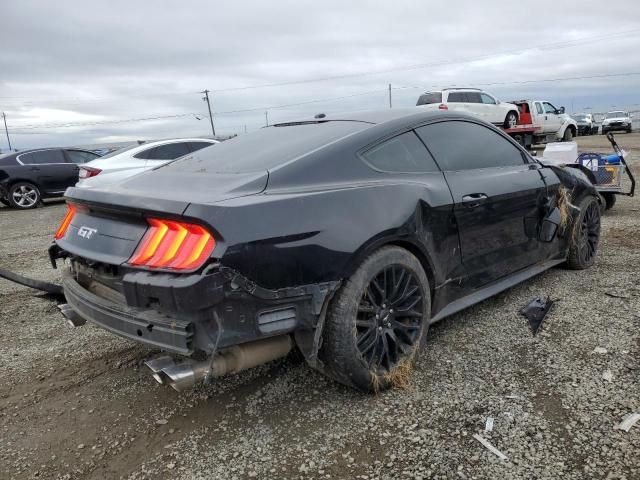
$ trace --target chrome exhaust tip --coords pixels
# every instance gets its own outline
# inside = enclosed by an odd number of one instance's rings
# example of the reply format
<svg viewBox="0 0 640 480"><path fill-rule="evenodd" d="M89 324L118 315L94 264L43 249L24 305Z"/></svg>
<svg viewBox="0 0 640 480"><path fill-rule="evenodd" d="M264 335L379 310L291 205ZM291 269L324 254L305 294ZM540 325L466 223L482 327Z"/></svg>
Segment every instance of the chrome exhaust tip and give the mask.
<svg viewBox="0 0 640 480"><path fill-rule="evenodd" d="M59 310L66 319L68 324L73 327L83 326L87 321L82 317L69 305L69 304L66 303L58 305Z"/></svg>
<svg viewBox="0 0 640 480"><path fill-rule="evenodd" d="M161 356L150 360L145 361L144 364L146 366L152 371L152 376L157 382L161 384L165 384L167 379L166 375L163 373L163 369L170 367L175 365L175 361L169 356Z"/></svg>
<svg viewBox="0 0 640 480"><path fill-rule="evenodd" d="M167 377L166 383L176 391L181 392L193 388L196 384L205 379L210 367L210 361L195 362L191 361L187 361L180 364L176 364L163 369L161 373Z"/></svg>

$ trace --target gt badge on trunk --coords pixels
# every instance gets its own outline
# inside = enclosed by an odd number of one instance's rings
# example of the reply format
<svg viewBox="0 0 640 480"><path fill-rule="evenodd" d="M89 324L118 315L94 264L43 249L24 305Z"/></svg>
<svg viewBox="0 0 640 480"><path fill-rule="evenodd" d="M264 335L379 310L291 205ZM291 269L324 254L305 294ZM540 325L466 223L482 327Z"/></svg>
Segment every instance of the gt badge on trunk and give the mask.
<svg viewBox="0 0 640 480"><path fill-rule="evenodd" d="M97 232L97 229L84 226L81 226L78 230L77 234L82 237L88 239L90 239L93 234Z"/></svg>

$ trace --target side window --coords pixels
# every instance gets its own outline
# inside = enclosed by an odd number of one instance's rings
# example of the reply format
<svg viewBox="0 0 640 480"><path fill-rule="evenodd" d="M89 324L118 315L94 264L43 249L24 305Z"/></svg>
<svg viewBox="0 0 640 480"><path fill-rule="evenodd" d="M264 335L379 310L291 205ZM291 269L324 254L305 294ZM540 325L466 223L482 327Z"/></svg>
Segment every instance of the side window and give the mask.
<svg viewBox="0 0 640 480"><path fill-rule="evenodd" d="M496 167L523 165L524 161L521 151L507 140L497 133L484 126L470 122L460 121L448 121L425 126L415 130L427 146L442 169L446 171L454 171Z"/></svg>
<svg viewBox="0 0 640 480"><path fill-rule="evenodd" d="M465 95L465 93L461 92L449 92L447 102L452 103L464 103L467 101Z"/></svg>
<svg viewBox="0 0 640 480"><path fill-rule="evenodd" d="M194 152L199 150L210 146L215 145L216 144L205 142L189 142L189 146L191 151Z"/></svg>
<svg viewBox="0 0 640 480"><path fill-rule="evenodd" d="M411 131L392 138L364 152L362 156L367 164L377 170L388 172L406 173L429 172L439 171L433 159L425 147L413 131Z"/></svg>
<svg viewBox="0 0 640 480"><path fill-rule="evenodd" d="M18 156L17 159L23 164L27 165L40 164L44 164L67 163L62 150L42 150L40 151L32 152L23 154Z"/></svg>
<svg viewBox="0 0 640 480"><path fill-rule="evenodd" d="M553 105L547 102L545 102L543 103L544 107L544 110L546 114L555 114L557 110Z"/></svg>
<svg viewBox="0 0 640 480"><path fill-rule="evenodd" d="M495 105L496 103L495 99L494 99L490 96L484 93L481 93L480 96L483 104L490 104Z"/></svg>
<svg viewBox="0 0 640 480"><path fill-rule="evenodd" d="M67 155L72 162L76 164L81 164L89 162L98 158L100 158L100 156L94 153L86 151L72 150L66 150Z"/></svg>
<svg viewBox="0 0 640 480"><path fill-rule="evenodd" d="M483 103L483 101L479 92L466 92L466 96L468 104L469 103Z"/></svg>
<svg viewBox="0 0 640 480"><path fill-rule="evenodd" d="M144 158L150 160L172 160L187 154L190 153L186 142L180 142L176 143L168 144L155 147L143 152L144 156L139 158Z"/></svg>
<svg viewBox="0 0 640 480"><path fill-rule="evenodd" d="M535 104L537 113L539 114L543 114L544 112L542 106L539 102L536 102Z"/></svg>

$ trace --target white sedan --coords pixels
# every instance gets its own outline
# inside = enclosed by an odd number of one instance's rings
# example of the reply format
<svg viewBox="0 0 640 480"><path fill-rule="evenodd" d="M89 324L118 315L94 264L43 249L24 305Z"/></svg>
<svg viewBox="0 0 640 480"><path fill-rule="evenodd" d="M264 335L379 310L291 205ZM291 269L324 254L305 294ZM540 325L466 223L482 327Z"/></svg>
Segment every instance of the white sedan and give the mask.
<svg viewBox="0 0 640 480"><path fill-rule="evenodd" d="M78 187L85 188L101 187L105 185L114 183L139 173L162 165L168 162L202 149L220 143L216 140L200 138L185 138L150 142L120 149L98 159L80 166Z"/></svg>

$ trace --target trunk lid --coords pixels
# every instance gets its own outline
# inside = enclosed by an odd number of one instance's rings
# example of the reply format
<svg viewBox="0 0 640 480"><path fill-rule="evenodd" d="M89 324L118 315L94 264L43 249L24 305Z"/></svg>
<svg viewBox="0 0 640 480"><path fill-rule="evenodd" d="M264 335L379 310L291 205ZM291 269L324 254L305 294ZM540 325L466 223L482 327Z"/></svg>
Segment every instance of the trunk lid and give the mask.
<svg viewBox="0 0 640 480"><path fill-rule="evenodd" d="M159 169L138 175L117 184L98 188L69 188L66 193L67 200L80 205L75 214L64 237L56 241L63 250L87 259L119 266L126 262L132 255L147 229L146 216L157 216L163 218L181 218L190 203L210 204L229 199L261 193L267 187L268 171L237 174L228 173L200 175L196 173L169 172ZM193 222L202 223L201 219L186 219Z"/></svg>

